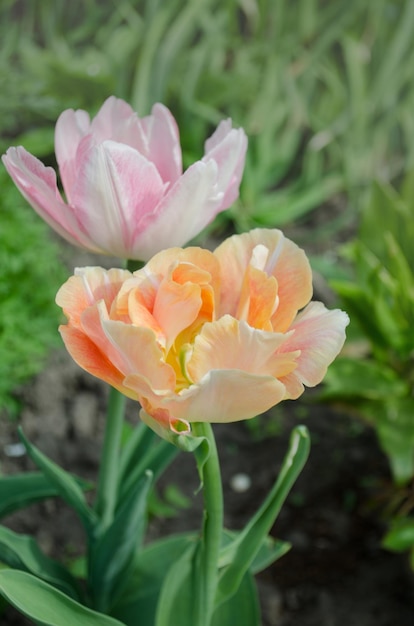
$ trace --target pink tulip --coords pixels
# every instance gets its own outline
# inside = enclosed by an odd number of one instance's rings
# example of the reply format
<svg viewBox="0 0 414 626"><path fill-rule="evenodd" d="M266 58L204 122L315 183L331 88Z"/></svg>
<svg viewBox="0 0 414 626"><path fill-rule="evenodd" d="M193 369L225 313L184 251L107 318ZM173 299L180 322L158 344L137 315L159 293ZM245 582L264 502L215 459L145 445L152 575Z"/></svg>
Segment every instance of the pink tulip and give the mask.
<svg viewBox="0 0 414 626"><path fill-rule="evenodd" d="M158 253L140 270L132 274L125 270L81 269L59 289L56 301L63 309L69 322L59 328L68 351L80 366L140 402L142 419L165 437L172 432L189 432L191 421L230 422L250 418L265 411L282 400L298 398L304 392L304 385L312 387L322 380L328 366L339 352L344 342L348 316L340 310L328 311L322 303L309 301L312 294L311 270L304 252L277 230L256 229L249 233L230 237L213 252L198 248L174 248Z"/></svg>
<svg viewBox="0 0 414 626"><path fill-rule="evenodd" d="M110 96L92 121L85 111L65 110L59 118L55 130L55 148L61 181L66 197L65 203L58 189L54 169L45 166L22 147L8 149L3 161L11 177L25 198L45 221L69 242L93 252L131 259L147 260L157 252L171 246L181 246L197 235L217 214L230 206L237 198L244 164L247 141L244 131L233 129L230 120L222 121L214 133L205 143L205 156L182 173L181 151L177 125L169 110L161 104L154 105L151 115L140 119L126 102Z"/></svg>

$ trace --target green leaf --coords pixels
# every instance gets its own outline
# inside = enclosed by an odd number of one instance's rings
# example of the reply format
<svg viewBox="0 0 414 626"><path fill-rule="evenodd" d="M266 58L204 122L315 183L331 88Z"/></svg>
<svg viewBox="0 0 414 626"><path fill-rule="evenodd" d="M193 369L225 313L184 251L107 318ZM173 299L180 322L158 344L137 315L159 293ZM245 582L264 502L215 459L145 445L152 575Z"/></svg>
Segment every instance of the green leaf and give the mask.
<svg viewBox="0 0 414 626"><path fill-rule="evenodd" d="M45 556L34 539L27 535L20 535L3 526L0 526L0 561L12 568L25 571L34 575L44 580L73 598L79 599L79 588L77 582L64 567L57 562Z"/></svg>
<svg viewBox="0 0 414 626"><path fill-rule="evenodd" d="M176 624L190 624L194 623L193 613L194 595L194 586L195 566L199 544L193 544L187 548L169 570L165 577L161 590L158 602L156 615L155 626L173 626Z"/></svg>
<svg viewBox="0 0 414 626"><path fill-rule="evenodd" d="M92 534L98 518L95 513L87 504L83 492L78 483L71 475L45 456L45 455L26 439L21 429L19 427L19 436L26 449L28 454L33 461L43 472L46 477L55 487L62 499L77 512L88 534Z"/></svg>
<svg viewBox="0 0 414 626"><path fill-rule="evenodd" d="M250 573L246 573L241 582L236 593L226 602L222 603L214 613L211 626L232 626L236 624L239 626L261 626L259 601L256 586L253 577Z"/></svg>
<svg viewBox="0 0 414 626"><path fill-rule="evenodd" d="M0 593L18 610L41 626L124 626L122 622L89 609L70 598L50 585L25 572L3 568L0 572Z"/></svg>
<svg viewBox="0 0 414 626"><path fill-rule="evenodd" d="M137 555L134 569L121 596L118 600L116 605L110 613L129 626L136 626L136 615L140 616L142 624L154 624L160 591L167 573L173 565L189 550L194 551L197 543L197 536L193 533L185 533L158 540L143 548Z"/></svg>
<svg viewBox="0 0 414 626"><path fill-rule="evenodd" d="M414 546L414 519L409 517L402 518L398 518L394 520L389 531L386 534L382 540L382 546L387 549L396 552L404 552L413 548Z"/></svg>
<svg viewBox="0 0 414 626"><path fill-rule="evenodd" d="M274 522L290 490L304 466L309 453L310 444L308 431L305 427L299 426L292 432L289 449L276 482L260 508L250 521L233 542L228 545L222 552L221 557L228 564L223 569L220 575L217 597L217 606L235 593L245 573L251 566Z"/></svg>
<svg viewBox="0 0 414 626"><path fill-rule="evenodd" d="M108 607L114 602L116 596L127 582L134 556L143 536L146 523L147 499L149 490L152 480L152 472L147 472L130 492L128 498L123 501L112 524L105 532L92 546L90 560L90 573L89 577L92 590L95 600L95 605L101 610L107 611Z"/></svg>
<svg viewBox="0 0 414 626"><path fill-rule="evenodd" d="M45 475L39 472L27 472L0 478L0 518L8 515L35 502L48 498L59 496L59 491L50 481ZM84 481L75 478L81 488L89 489L89 485Z"/></svg>
<svg viewBox="0 0 414 626"><path fill-rule="evenodd" d="M278 540L270 536L265 536L263 541L250 567L250 571L254 574L256 574L267 568L271 564L286 554L290 550L291 546L289 543ZM238 539L239 532L225 530L223 537L223 545L219 559L219 568L223 568L231 563L228 560L232 558L232 551L225 549Z"/></svg>

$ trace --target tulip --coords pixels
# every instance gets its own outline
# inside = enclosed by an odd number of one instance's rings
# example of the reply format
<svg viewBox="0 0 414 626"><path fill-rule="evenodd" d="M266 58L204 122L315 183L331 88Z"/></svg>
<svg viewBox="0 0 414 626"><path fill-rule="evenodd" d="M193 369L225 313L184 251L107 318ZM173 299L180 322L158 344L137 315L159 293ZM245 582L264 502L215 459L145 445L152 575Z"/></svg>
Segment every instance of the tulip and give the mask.
<svg viewBox="0 0 414 626"><path fill-rule="evenodd" d="M124 258L145 261L161 250L173 246L182 246L197 235L217 214L230 206L237 198L244 164L247 141L244 131L233 129L230 120L222 121L214 133L206 142L204 157L192 165L183 173L178 128L170 111L161 104L154 104L151 115L140 119L126 102L111 96L105 102L93 121L84 110L65 110L57 121L55 132L55 151L66 202L58 190L55 171L45 166L22 147L10 147L3 158L6 169L27 201L48 224L69 242L93 252Z"/></svg>
<svg viewBox="0 0 414 626"><path fill-rule="evenodd" d="M339 352L344 342L348 316L340 310L327 310L321 302L309 302L312 295L312 274L305 253L278 230L258 229L228 238L213 252L196 247L168 249L155 255L143 268L132 274L125 270L105 270L97 267L80 269L59 289L56 300L69 320L60 330L68 351L80 366L141 403L143 420L161 434L190 432L190 422L230 422L250 418L267 410L282 400L299 398L306 386L313 387L322 380L328 366Z"/></svg>

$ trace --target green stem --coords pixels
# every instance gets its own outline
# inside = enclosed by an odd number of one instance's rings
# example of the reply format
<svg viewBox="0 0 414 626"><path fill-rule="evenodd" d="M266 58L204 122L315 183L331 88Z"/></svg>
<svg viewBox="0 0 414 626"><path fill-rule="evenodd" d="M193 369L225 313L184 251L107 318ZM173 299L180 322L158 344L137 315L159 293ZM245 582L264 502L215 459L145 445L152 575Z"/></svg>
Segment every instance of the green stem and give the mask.
<svg viewBox="0 0 414 626"><path fill-rule="evenodd" d="M200 451L196 456L199 472L203 482L204 514L198 574L196 583L197 589L195 605L195 625L200 626L210 626L214 610L214 605L218 581L218 563L223 527L223 501L222 484L219 460L214 435L211 425L207 423L195 423L192 428L195 436L205 437L209 446L209 454L206 460Z"/></svg>
<svg viewBox="0 0 414 626"><path fill-rule="evenodd" d="M101 462L98 480L95 508L101 519L101 529L106 528L110 525L113 519L117 501L117 494L121 440L125 409L126 397L117 390L111 387L109 398Z"/></svg>

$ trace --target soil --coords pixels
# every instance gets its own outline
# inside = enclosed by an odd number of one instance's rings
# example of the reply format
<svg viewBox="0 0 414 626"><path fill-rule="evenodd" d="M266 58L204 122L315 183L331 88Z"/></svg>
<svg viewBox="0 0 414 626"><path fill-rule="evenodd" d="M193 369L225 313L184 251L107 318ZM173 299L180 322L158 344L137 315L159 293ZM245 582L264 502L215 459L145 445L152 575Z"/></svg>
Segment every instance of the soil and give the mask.
<svg viewBox="0 0 414 626"><path fill-rule="evenodd" d="M241 528L260 504L276 478L285 453L292 428L301 422L309 428L312 442L310 458L275 523L271 534L292 544L291 551L257 577L262 610L262 626L414 626L414 578L406 556L389 553L381 548L381 539L386 528L379 503L390 484L388 465L371 430L347 415L317 403L315 392L308 390L299 401L283 403L267 414L249 422L214 426L222 468L225 504L225 523L227 528ZM108 389L103 383L82 371L62 348L51 355L44 371L18 392L22 407L19 421L27 437L47 455L72 473L90 480L96 480L105 417ZM57 499L51 499L7 517L3 522L18 532L34 535L46 554L66 560L82 553L84 542L82 531L73 512ZM194 495L198 485L193 455L181 453L157 485L159 497L166 498L168 485L176 486L192 505L188 508L176 509L174 517L155 517L147 531L149 540L175 532L200 528L202 506L201 495ZM34 469L18 445L17 424L0 415L0 463L5 474ZM32 623L9 607L0 617L1 626L26 626ZM77 252L76 265L100 264L108 267L112 261ZM127 417L132 424L138 421L138 407L131 401L127 407ZM74 250L63 245L64 259L70 267ZM327 301L330 293L323 293L321 298Z"/></svg>
<svg viewBox="0 0 414 626"><path fill-rule="evenodd" d="M414 622L414 578L404 555L391 554L381 549L380 542L385 527L375 502L389 481L387 464L372 432L345 415L313 402L313 392L307 392L308 400L282 404L272 412L248 423L215 426L222 467L225 496L225 521L228 528L241 528L263 499L276 477L286 449L291 429L298 423L305 423L311 432L312 448L309 460L274 526L273 535L292 543L291 551L258 577L264 626L411 626ZM27 437L48 455L75 474L91 479L96 477L106 404L107 389L104 385L79 369L62 349L51 355L47 368L19 393L23 403L21 423ZM46 553L66 558L81 552L83 544L82 532L70 510L57 500L50 500L9 516L4 522L16 531L34 535ZM168 484L174 484L191 502L191 507L176 511L176 517L154 519L148 532L151 539L177 531L200 527L201 497L193 495L198 483L193 457L184 453L179 455L158 485L161 498ZM32 468L26 455L18 456L16 425L2 419L0 440L2 472L10 473ZM11 608L0 619L4 626L23 626L31 623ZM132 402L128 406L129 420L136 421L137 407ZM234 488L241 474L244 479L243 492Z"/></svg>

